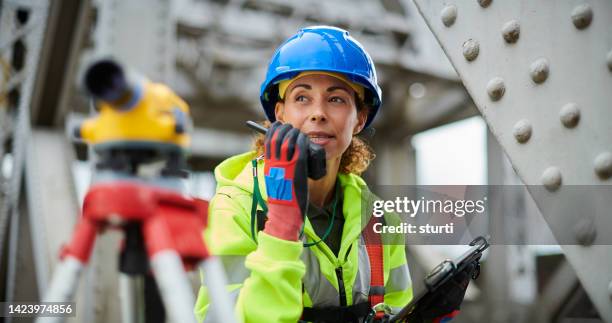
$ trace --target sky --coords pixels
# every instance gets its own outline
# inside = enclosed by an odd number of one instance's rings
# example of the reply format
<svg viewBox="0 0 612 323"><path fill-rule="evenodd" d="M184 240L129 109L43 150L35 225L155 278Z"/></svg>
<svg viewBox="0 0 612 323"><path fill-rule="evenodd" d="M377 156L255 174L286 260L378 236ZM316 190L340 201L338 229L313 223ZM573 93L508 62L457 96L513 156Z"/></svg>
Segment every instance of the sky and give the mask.
<svg viewBox="0 0 612 323"><path fill-rule="evenodd" d="M416 150L417 176L417 184L422 185L487 185L486 125L480 116L476 116L419 133L413 137L412 143Z"/></svg>

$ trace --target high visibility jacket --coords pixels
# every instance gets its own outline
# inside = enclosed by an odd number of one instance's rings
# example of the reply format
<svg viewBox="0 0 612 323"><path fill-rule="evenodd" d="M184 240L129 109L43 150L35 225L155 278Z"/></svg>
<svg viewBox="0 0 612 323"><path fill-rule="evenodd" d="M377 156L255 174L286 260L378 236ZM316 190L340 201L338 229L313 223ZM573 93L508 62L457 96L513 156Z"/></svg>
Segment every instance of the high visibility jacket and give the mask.
<svg viewBox="0 0 612 323"><path fill-rule="evenodd" d="M316 308L354 304L367 301L370 287L370 263L361 232L367 221L363 221L361 215L362 189L367 189L364 180L353 174L339 174L338 178L344 193L342 210L345 219L340 250L337 257L324 242L309 248L303 248L303 241L286 241L259 231L256 243L251 236L250 215L253 186L253 171L251 161L256 157L254 151L232 157L221 163L215 170L217 190L209 205L209 218L208 227L204 234L209 251L222 259L228 280L228 289L235 303L235 315L240 322L297 322L300 318L304 307ZM401 240L389 243L383 239L384 301L396 311L412 300L412 286L405 254L405 247ZM204 321L207 316L209 297L206 286L201 286L194 311L199 321ZM320 240L307 218L304 228L304 239L311 242ZM263 175L263 161L259 161L257 174L263 198L267 199Z"/></svg>

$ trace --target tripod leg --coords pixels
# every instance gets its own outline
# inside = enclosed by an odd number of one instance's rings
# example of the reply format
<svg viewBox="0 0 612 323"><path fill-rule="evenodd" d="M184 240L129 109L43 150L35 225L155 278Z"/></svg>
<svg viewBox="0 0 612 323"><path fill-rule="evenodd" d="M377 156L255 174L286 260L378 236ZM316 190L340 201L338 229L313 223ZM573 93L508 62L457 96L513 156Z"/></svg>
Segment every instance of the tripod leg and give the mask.
<svg viewBox="0 0 612 323"><path fill-rule="evenodd" d="M161 296L170 318L174 322L196 323L193 307L195 303L195 299L180 257L174 250L167 249L155 253L150 261L156 281L158 285Z"/></svg>
<svg viewBox="0 0 612 323"><path fill-rule="evenodd" d="M95 241L96 233L96 227L93 222L83 218L78 224L69 245L64 248L63 252L63 260L57 265L49 288L44 298L44 302L67 302L72 301L75 293L82 270L88 262ZM60 317L40 317L35 321L39 323L63 322L64 318Z"/></svg>
<svg viewBox="0 0 612 323"><path fill-rule="evenodd" d="M199 266L204 273L204 283L208 288L209 298L211 301L210 305L212 310L208 313L214 313L217 317L212 318L214 322L222 322L232 323L236 322L234 315L234 307L226 290L226 284L227 284L224 270L222 265L218 258L210 256L207 260L200 262Z"/></svg>
<svg viewBox="0 0 612 323"><path fill-rule="evenodd" d="M131 276L126 274L121 273L119 277L119 294L121 305L121 315L123 323L144 323L144 310L144 278L140 275Z"/></svg>
<svg viewBox="0 0 612 323"><path fill-rule="evenodd" d="M50 287L44 299L44 302L68 302L72 300L77 287L80 275L84 266L80 260L71 256L67 256L62 262L57 265ZM36 323L57 323L62 322L66 319L62 317L40 317L36 319Z"/></svg>

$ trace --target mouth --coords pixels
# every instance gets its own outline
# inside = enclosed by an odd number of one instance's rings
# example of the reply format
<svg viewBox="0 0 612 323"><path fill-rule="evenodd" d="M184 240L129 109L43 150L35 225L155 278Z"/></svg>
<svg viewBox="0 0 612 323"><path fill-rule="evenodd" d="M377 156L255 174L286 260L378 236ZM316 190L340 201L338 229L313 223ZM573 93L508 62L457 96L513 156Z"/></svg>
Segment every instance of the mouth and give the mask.
<svg viewBox="0 0 612 323"><path fill-rule="evenodd" d="M331 134L325 132L313 131L312 132L308 132L307 134L311 142L316 143L314 144L324 145L328 143L336 137Z"/></svg>

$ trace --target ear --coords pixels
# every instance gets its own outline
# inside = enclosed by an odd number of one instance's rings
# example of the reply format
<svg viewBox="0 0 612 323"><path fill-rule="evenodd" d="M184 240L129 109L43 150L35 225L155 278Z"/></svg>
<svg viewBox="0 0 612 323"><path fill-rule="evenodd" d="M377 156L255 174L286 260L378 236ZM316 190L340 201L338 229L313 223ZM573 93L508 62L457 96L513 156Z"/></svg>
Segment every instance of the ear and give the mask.
<svg viewBox="0 0 612 323"><path fill-rule="evenodd" d="M280 123L284 123L284 102L278 101L277 101L275 105L275 114L276 120L282 122Z"/></svg>
<svg viewBox="0 0 612 323"><path fill-rule="evenodd" d="M353 133L353 135L360 133L363 129L367 120L368 114L368 112L365 108L363 109L357 113L357 123L354 128Z"/></svg>

